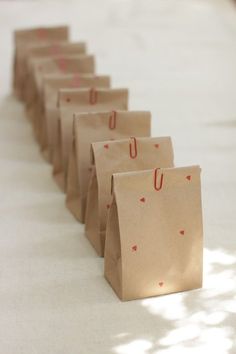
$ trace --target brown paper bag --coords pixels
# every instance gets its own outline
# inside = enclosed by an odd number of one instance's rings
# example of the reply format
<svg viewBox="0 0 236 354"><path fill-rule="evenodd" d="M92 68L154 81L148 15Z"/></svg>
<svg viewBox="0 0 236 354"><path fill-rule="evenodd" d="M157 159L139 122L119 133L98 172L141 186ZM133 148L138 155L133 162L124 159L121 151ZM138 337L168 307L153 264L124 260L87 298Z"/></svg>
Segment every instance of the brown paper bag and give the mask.
<svg viewBox="0 0 236 354"><path fill-rule="evenodd" d="M200 170L198 166L166 169L165 168L129 173L119 173L113 175L113 201L108 215L105 252L105 276L120 299L125 300L130 300L183 291L202 287L203 234L201 198Z"/></svg>
<svg viewBox="0 0 236 354"><path fill-rule="evenodd" d="M54 58L59 56L78 55L86 55L86 44L83 42L58 42L54 43L31 46L26 50L26 59L24 62L26 67L22 69L25 73L23 92L23 96L25 100L30 89L31 88L26 86L30 85L30 71L29 67L32 60L36 58L40 59L45 58Z"/></svg>
<svg viewBox="0 0 236 354"><path fill-rule="evenodd" d="M26 50L29 46L38 44L65 41L69 40L69 30L68 26L58 26L54 27L43 27L27 29L19 30L14 31L14 41L15 49L13 67L13 89L15 93L20 99L22 98L21 89L21 85L23 85L24 77L24 71L21 69L24 68L24 64L26 57Z"/></svg>
<svg viewBox="0 0 236 354"><path fill-rule="evenodd" d="M43 105L42 89L43 83L43 78L45 74L54 73L72 73L93 74L95 71L95 61L94 56L90 55L74 55L72 56L66 56L54 58L50 58L36 59L32 60L32 85L30 85L30 90L32 97L29 103L27 100L27 105L26 109L33 123L34 131L36 137L40 144L42 131L41 119L42 115Z"/></svg>
<svg viewBox="0 0 236 354"><path fill-rule="evenodd" d="M67 180L67 192L66 203L69 209L80 222L84 222L85 216L87 191L91 165L90 160L90 151L91 143L108 139L112 140L126 138L132 135L139 137L146 136L150 136L151 122L151 116L150 112L144 111L112 111L108 112L79 114L74 118L74 143L70 155Z"/></svg>
<svg viewBox="0 0 236 354"><path fill-rule="evenodd" d="M49 74L44 76L43 81L43 99L46 128L44 132L44 139L42 143L42 150L48 150L49 157L49 161L52 162L53 148L55 145L55 135L57 128L59 112L57 105L58 95L58 90L62 88L87 88L91 87L110 88L110 76L101 75L97 76L88 74Z"/></svg>
<svg viewBox="0 0 236 354"><path fill-rule="evenodd" d="M99 255L103 257L104 251L107 213L111 202L111 178L113 173L140 170L158 167L173 167L173 151L171 137L160 137L158 138L133 138L121 140L92 143L92 158L96 169L92 173L88 190L85 223L85 231L87 237Z"/></svg>
<svg viewBox="0 0 236 354"><path fill-rule="evenodd" d="M55 152L54 167L54 175L56 180L63 190L66 190L66 180L69 157L69 153L72 146L73 134L73 118L75 113L98 112L114 110L128 110L128 89L81 89L59 90L59 98L60 120L59 119L60 128L58 128L58 137Z"/></svg>
<svg viewBox="0 0 236 354"><path fill-rule="evenodd" d="M69 55L57 56L55 57L29 58L28 67L29 72L26 96L26 103L27 107L33 105L39 96L41 96L43 79L44 75L56 73L58 74L77 73L90 74L94 74L95 70L95 59L93 55L79 54L71 55L67 54Z"/></svg>

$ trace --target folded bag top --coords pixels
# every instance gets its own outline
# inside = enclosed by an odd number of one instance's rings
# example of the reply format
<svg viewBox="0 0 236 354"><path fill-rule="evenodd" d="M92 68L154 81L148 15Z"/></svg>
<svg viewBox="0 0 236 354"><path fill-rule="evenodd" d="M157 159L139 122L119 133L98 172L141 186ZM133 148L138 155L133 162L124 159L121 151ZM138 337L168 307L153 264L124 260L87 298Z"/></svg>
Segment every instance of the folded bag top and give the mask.
<svg viewBox="0 0 236 354"><path fill-rule="evenodd" d="M14 32L14 36L15 50L13 68L13 87L15 91L19 98L23 98L22 87L24 83L24 78L25 72L24 67L26 67L27 49L33 46L50 43L57 43L69 40L69 30L68 26L56 26L54 27L41 27L22 30L18 30Z"/></svg>
<svg viewBox="0 0 236 354"><path fill-rule="evenodd" d="M95 57L91 55L81 54L76 55L58 56L55 57L33 58L30 59L28 80L27 87L26 101L28 110L36 101L41 99L44 76L48 74L58 73L65 74L69 73L80 74L94 74L95 70Z"/></svg>
<svg viewBox="0 0 236 354"><path fill-rule="evenodd" d="M35 83L37 89L39 89L42 85L44 75L48 74L57 73L61 73L65 74L70 73L78 73L94 74L95 70L95 59L93 55L81 54L76 54L72 55L61 55L53 57L33 58L30 59L30 72L33 76L33 80Z"/></svg>
<svg viewBox="0 0 236 354"><path fill-rule="evenodd" d="M25 43L39 41L37 42L53 41L57 40L59 38L63 40L68 40L69 38L69 27L67 26L61 25L63 26L54 26L38 27L26 29L16 30L14 32L14 39L15 45Z"/></svg>
<svg viewBox="0 0 236 354"><path fill-rule="evenodd" d="M194 289L202 286L203 227L202 222L200 171L199 165L190 167L174 168L167 169L163 168L134 172L113 174L113 201L108 215L105 254L105 276L121 300L129 300Z"/></svg>
<svg viewBox="0 0 236 354"><path fill-rule="evenodd" d="M59 93L59 101L61 102L60 107L67 109L71 109L77 108L77 104L84 103L90 106L95 104L98 108L100 104L106 103L112 101L116 102L120 102L127 107L128 93L128 89L124 88L104 89L92 89L94 88L77 90L78 89L61 89ZM123 102L125 99L125 103ZM70 103L70 105L67 104Z"/></svg>
<svg viewBox="0 0 236 354"><path fill-rule="evenodd" d="M111 110L128 110L128 89L123 88L111 89L91 88L89 89L65 89L59 90L58 101L60 112L61 137L62 159L63 169L66 176L69 154L71 148L73 133L73 124L74 114L85 112L99 112Z"/></svg>
<svg viewBox="0 0 236 354"><path fill-rule="evenodd" d="M95 87L110 88L110 77L106 75L102 75L86 74L75 73L71 74L53 73L55 74L48 74L43 76L43 101L46 121L46 125L47 143L51 150L55 149L56 141L58 138L58 122L59 110L57 106L57 98L59 89L64 88L82 88ZM50 154L52 160L52 150Z"/></svg>
<svg viewBox="0 0 236 354"><path fill-rule="evenodd" d="M43 76L42 98L42 102L43 106L42 110L45 116L45 126L44 133L46 136L44 140L44 150L48 145L52 146L56 138L58 126L58 117L59 111L57 105L57 98L58 92L60 88L88 88L92 87L105 88L110 88L110 77L106 75L83 74L79 73L70 74L53 73L55 74L48 74ZM52 156L51 154L50 161Z"/></svg>
<svg viewBox="0 0 236 354"><path fill-rule="evenodd" d="M77 55L59 56L48 58L35 58L31 59L31 64L30 68L32 73L29 85L28 90L30 94L27 99L27 111L33 122L34 129L36 137L38 137L39 142L41 141L42 131L43 130L40 124L41 113L43 106L42 90L43 76L48 73L58 72L59 73L94 73L95 69L95 61L94 56L81 54L82 55Z"/></svg>
<svg viewBox="0 0 236 354"><path fill-rule="evenodd" d="M110 88L111 82L110 76L106 75L98 75L87 73L89 74L83 73L52 73L43 75L43 90L44 106L50 108L57 108L58 94L59 89L82 88L100 87L103 88Z"/></svg>
<svg viewBox="0 0 236 354"><path fill-rule="evenodd" d="M172 142L170 137L155 137L133 138L111 141L98 142L92 144L92 158L94 162L94 171L91 177L88 191L85 224L86 235L100 256L103 256L104 252L106 225L107 215L111 202L111 178L113 173L141 170L157 167L173 167L174 161Z"/></svg>
<svg viewBox="0 0 236 354"><path fill-rule="evenodd" d="M76 114L74 120L74 132L75 142L72 150L70 154L70 158L67 182L67 205L71 211L79 221L84 222L86 206L86 201L89 179L91 172L90 150L92 141L93 142L101 141L109 139L113 140L127 138L133 134L138 137L146 136L150 136L151 132L151 113L147 111L128 111L112 110L114 111L102 112L96 112Z"/></svg>
<svg viewBox="0 0 236 354"><path fill-rule="evenodd" d="M86 43L84 42L78 42L58 41L60 42L37 44L39 45L32 45L26 49L26 54L28 58L31 57L31 58L36 57L47 57L66 54L85 54L86 52Z"/></svg>
<svg viewBox="0 0 236 354"><path fill-rule="evenodd" d="M25 101L27 98L27 90L28 82L32 79L28 76L33 73L31 68L33 59L52 58L61 57L71 55L85 55L86 51L86 46L84 42L77 42L73 43L67 42L55 42L57 43L44 44L40 45L30 46L26 51L26 59L23 64L21 70L22 76L24 81L23 90L23 96ZM66 70L66 63L63 64L61 59L59 62L59 68ZM44 69L41 65L41 71Z"/></svg>

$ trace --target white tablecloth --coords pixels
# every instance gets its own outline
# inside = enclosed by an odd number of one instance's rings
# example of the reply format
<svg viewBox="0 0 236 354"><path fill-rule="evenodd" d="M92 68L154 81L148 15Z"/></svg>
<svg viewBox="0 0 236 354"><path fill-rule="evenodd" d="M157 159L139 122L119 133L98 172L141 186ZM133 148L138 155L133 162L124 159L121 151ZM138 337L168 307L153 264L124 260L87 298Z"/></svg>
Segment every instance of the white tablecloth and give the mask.
<svg viewBox="0 0 236 354"><path fill-rule="evenodd" d="M201 353L228 354L236 353L235 341L236 313L236 73L236 8L227 0L82 0L78 1L0 1L0 192L0 352L4 354L178 354ZM202 183L205 241L204 264L204 288L199 290L166 296L125 303L121 303L103 278L103 260L98 257L83 235L83 227L75 221L64 205L64 198L51 177L51 168L43 159L33 138L30 125L25 118L23 106L10 95L10 77L12 53L11 33L14 29L35 25L69 23L72 29L72 38L88 41L90 51L97 55L97 73L112 74L114 87L130 87L130 109L150 109L153 114L153 135L171 135L174 143L176 165L200 164L202 168Z"/></svg>

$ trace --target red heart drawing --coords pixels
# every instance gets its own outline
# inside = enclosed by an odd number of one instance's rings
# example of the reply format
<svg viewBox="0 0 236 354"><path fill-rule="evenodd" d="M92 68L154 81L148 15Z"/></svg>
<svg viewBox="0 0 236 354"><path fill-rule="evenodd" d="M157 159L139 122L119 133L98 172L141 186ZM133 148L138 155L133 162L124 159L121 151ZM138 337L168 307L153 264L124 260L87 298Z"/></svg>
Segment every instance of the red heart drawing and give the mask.
<svg viewBox="0 0 236 354"><path fill-rule="evenodd" d="M164 284L164 282L159 282L159 286L162 287Z"/></svg>
<svg viewBox="0 0 236 354"><path fill-rule="evenodd" d="M108 203L106 207L107 207L108 210L110 207L110 205Z"/></svg>
<svg viewBox="0 0 236 354"><path fill-rule="evenodd" d="M183 235L185 234L185 231L184 230L180 230L180 234Z"/></svg>
<svg viewBox="0 0 236 354"><path fill-rule="evenodd" d="M143 197L141 198L140 199L141 202L145 202L145 197Z"/></svg>
<svg viewBox="0 0 236 354"><path fill-rule="evenodd" d="M110 145L106 144L105 143L104 148L108 149L110 147L108 146Z"/></svg>
<svg viewBox="0 0 236 354"><path fill-rule="evenodd" d="M191 178L191 175L187 176L186 175L186 180L187 178L190 182Z"/></svg>
<svg viewBox="0 0 236 354"><path fill-rule="evenodd" d="M153 145L157 148L159 148L159 144L157 144Z"/></svg>
<svg viewBox="0 0 236 354"><path fill-rule="evenodd" d="M137 245L133 245L135 246L132 246L132 251L136 252L137 250Z"/></svg>

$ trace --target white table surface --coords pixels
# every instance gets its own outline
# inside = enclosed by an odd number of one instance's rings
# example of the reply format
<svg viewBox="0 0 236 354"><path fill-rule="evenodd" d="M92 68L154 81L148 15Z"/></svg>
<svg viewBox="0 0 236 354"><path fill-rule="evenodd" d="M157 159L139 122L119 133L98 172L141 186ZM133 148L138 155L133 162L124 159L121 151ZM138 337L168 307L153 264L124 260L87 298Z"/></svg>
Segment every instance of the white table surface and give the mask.
<svg viewBox="0 0 236 354"><path fill-rule="evenodd" d="M228 354L236 353L235 340L236 334L236 98L236 8L228 0L81 0L77 1L0 1L0 197L0 352L4 354L178 354L201 353ZM77 223L64 204L64 198L51 177L51 168L43 159L33 138L30 126L24 115L23 107L10 94L10 77L12 53L11 33L15 28L68 22L72 30L72 38L88 41L90 51L97 55L97 73L112 74L114 87L130 87L130 109L150 109L153 114L153 135L172 135L175 147L176 165L200 164L202 168L202 183L205 241L204 262L204 287L200 290L124 303L120 302L103 278L103 260L98 258L84 236L83 227Z"/></svg>

